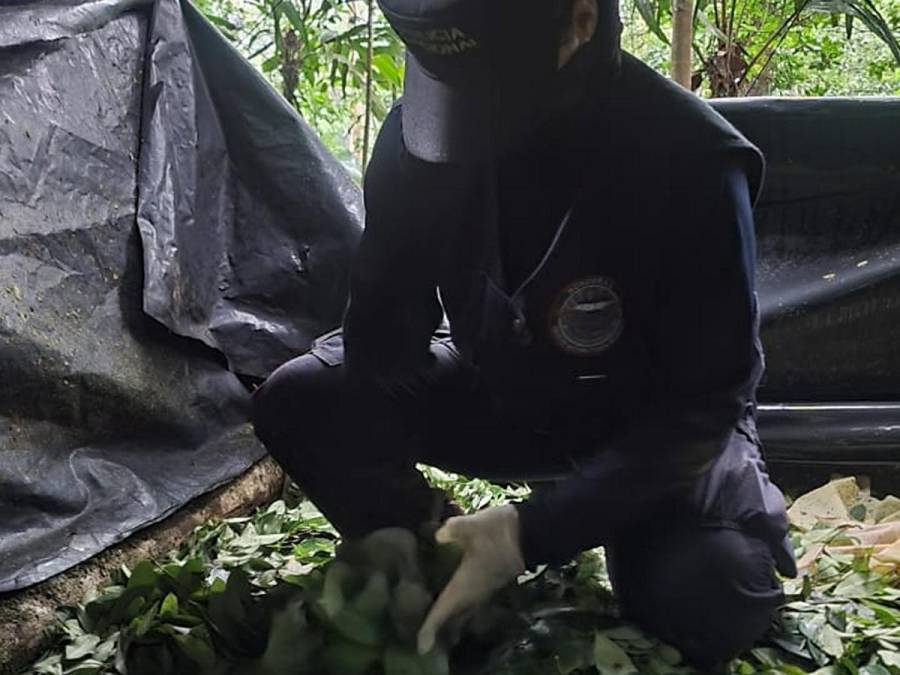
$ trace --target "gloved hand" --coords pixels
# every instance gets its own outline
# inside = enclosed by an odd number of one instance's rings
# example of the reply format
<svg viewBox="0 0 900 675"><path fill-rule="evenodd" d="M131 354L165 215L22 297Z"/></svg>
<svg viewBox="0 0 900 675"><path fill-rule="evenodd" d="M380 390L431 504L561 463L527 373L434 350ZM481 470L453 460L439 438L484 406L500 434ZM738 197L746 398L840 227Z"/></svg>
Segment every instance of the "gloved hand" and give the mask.
<svg viewBox="0 0 900 675"><path fill-rule="evenodd" d="M434 535L438 543L454 543L462 548L461 563L447 585L432 606L418 634L418 651L423 654L431 650L434 644L436 634L448 619L488 599L492 594L523 573L525 568L519 541L519 520L517 510L511 504L486 509L472 515L450 518Z"/></svg>

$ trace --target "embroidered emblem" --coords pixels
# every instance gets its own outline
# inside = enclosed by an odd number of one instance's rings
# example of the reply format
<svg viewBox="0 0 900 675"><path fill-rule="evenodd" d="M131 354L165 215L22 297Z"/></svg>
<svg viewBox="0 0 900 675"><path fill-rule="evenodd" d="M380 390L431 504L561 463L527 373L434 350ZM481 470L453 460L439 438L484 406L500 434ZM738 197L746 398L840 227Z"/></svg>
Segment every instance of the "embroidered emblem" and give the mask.
<svg viewBox="0 0 900 675"><path fill-rule="evenodd" d="M569 353L584 356L593 356L601 353L613 345L621 335L624 327L624 319L621 299L615 289L612 280L606 277L594 276L575 281L564 288L553 303L550 316L550 332L553 339L560 348Z"/></svg>

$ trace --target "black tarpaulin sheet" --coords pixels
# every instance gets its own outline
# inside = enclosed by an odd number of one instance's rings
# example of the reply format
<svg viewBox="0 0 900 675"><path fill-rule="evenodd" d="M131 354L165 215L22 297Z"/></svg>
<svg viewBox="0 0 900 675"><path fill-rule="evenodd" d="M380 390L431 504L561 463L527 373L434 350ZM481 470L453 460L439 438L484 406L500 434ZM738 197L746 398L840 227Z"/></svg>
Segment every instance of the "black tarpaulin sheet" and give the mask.
<svg viewBox="0 0 900 675"><path fill-rule="evenodd" d="M348 261L360 230L359 192L308 129L201 18L175 0L24 3L0 7L0 593L28 586L74 565L177 509L190 499L238 475L264 454L246 423L249 394L228 365L243 373L260 374L307 346L310 337L336 325L343 307Z"/></svg>
<svg viewBox="0 0 900 675"><path fill-rule="evenodd" d="M765 186L755 212L759 258L758 280L763 338L767 359L767 372L760 394L761 400L779 402L820 401L900 401L900 98L839 99L760 99L716 101L714 105L766 153L768 165ZM895 411L885 419L885 424L900 425Z"/></svg>
<svg viewBox="0 0 900 675"><path fill-rule="evenodd" d="M145 310L180 335L196 338L224 353L234 371L261 377L309 345L319 333L340 323L346 293L350 256L361 234L362 206L359 188L287 103L265 81L191 6L185 4L183 17L177 2L160 2L151 28L144 113L144 150L141 154L138 220L145 248ZM195 144L195 152L183 153L184 144ZM197 67L190 69L191 54Z"/></svg>
<svg viewBox="0 0 900 675"><path fill-rule="evenodd" d="M769 173L756 212L759 268L758 282L767 370L760 391L760 430L770 462L873 464L895 463L900 455L900 99L767 99L718 101L714 105L766 153Z"/></svg>

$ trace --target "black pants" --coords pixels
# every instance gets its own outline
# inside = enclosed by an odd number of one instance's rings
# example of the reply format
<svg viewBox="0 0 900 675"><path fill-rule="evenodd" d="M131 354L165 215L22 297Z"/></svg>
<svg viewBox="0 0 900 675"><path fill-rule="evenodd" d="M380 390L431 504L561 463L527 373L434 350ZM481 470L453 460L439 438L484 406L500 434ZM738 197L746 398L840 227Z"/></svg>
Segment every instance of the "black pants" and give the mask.
<svg viewBox="0 0 900 675"><path fill-rule="evenodd" d="M469 475L489 478L530 480L563 476L577 468L552 436L535 431L529 421L497 410L460 365L449 341L433 344L434 365L417 380L376 396L350 385L344 376L342 347L339 334L279 368L254 395L254 421L257 433L280 464L344 536L355 537L385 526L415 528L438 515L442 504L415 467L417 461ZM730 526L707 527L675 518L644 525L606 546L614 589L626 615L677 647L696 664L703 667L728 659L747 648L765 631L781 601L781 589L774 576L772 555L764 542Z"/></svg>

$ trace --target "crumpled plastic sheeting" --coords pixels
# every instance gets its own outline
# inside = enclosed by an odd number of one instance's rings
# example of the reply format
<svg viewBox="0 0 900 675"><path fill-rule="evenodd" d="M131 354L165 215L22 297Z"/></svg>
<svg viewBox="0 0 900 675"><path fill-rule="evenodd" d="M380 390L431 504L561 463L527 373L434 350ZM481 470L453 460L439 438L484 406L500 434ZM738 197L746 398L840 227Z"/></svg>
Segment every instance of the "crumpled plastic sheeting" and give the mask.
<svg viewBox="0 0 900 675"><path fill-rule="evenodd" d="M362 212L360 191L294 112L190 5L172 0L70 0L60 3L26 2L0 8L0 383L0 592L22 588L64 570L177 509L188 500L236 476L265 453L247 426L249 394L232 371L261 376L308 346L312 338L339 323L346 298L348 265L361 231Z"/></svg>
<svg viewBox="0 0 900 675"><path fill-rule="evenodd" d="M76 564L183 505L186 501L236 476L264 454L246 426L248 393L218 354L196 342L173 335L141 311L143 284L142 251L135 221L140 119L147 17L145 12L109 13L110 20L95 30L52 42L22 43L0 50L0 593L28 586ZM3 9L2 30L10 32L20 15L30 20L32 6Z"/></svg>
<svg viewBox="0 0 900 675"><path fill-rule="evenodd" d="M97 30L126 11L149 3L153 0L94 0L87 2L71 2L67 5L60 4L48 5L34 5L23 8L9 7L0 7L0 48L39 42L57 40Z"/></svg>
<svg viewBox="0 0 900 675"><path fill-rule="evenodd" d="M866 99L761 99L716 101L713 105L766 153L768 168L764 189L756 209L759 268L758 279L763 340L767 357L767 374L760 391L760 399L773 402L826 401L900 401L900 250L900 98Z"/></svg>
<svg viewBox="0 0 900 675"><path fill-rule="evenodd" d="M198 339L225 354L233 371L263 378L285 361L305 351L315 337L340 324L348 289L348 271L362 228L361 192L345 170L328 152L303 120L191 5L173 0L158 0L151 24L145 88L144 130L139 177L138 221L144 245L145 267L144 309L178 334Z"/></svg>

